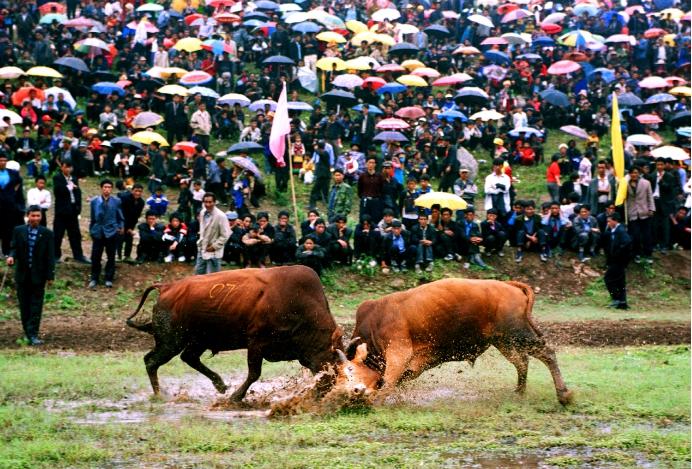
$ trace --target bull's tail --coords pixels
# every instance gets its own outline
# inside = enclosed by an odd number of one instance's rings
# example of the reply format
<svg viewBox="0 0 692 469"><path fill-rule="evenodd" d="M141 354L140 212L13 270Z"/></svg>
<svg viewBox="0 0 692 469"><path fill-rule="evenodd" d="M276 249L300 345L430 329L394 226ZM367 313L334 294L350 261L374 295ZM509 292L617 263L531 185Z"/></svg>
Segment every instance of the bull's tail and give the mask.
<svg viewBox="0 0 692 469"><path fill-rule="evenodd" d="M533 289L528 285L524 283L515 281L507 281L506 283L520 289L526 295L527 299L527 304L525 312L527 320L529 324L535 333L540 337L544 336L533 319L532 313L532 309L534 305L535 299L535 295Z"/></svg>
<svg viewBox="0 0 692 469"><path fill-rule="evenodd" d="M129 326L144 332L151 334L153 334L153 324L151 321L147 323L142 324L138 324L133 321L133 318L138 314L145 302L147 298L149 293L154 290L160 290L161 284L154 284L147 288L143 293L142 297L138 306L136 310L127 318L126 323Z"/></svg>

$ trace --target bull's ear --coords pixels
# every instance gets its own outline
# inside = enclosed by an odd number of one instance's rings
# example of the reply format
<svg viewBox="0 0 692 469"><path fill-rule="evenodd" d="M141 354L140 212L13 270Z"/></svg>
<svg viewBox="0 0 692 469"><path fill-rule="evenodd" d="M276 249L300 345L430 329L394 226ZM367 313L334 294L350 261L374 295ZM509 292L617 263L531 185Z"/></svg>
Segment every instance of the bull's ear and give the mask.
<svg viewBox="0 0 692 469"><path fill-rule="evenodd" d="M341 350L343 349L343 329L340 327L336 327L332 334L331 339L331 351L334 352L338 349Z"/></svg>
<svg viewBox="0 0 692 469"><path fill-rule="evenodd" d="M366 343L362 343L357 347L355 356L353 360L356 363L363 363L367 356L368 352Z"/></svg>

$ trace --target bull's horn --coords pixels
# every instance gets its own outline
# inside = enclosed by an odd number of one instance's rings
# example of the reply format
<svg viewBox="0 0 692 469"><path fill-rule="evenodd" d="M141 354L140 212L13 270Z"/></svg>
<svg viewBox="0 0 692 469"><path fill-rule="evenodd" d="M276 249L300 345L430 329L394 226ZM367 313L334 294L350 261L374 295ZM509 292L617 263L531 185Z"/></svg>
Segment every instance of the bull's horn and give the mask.
<svg viewBox="0 0 692 469"><path fill-rule="evenodd" d="M361 338L359 337L353 337L349 342L346 347L346 350L349 350L349 348L361 341Z"/></svg>
<svg viewBox="0 0 692 469"><path fill-rule="evenodd" d="M348 361L346 356L342 350L338 350L338 348L336 351L340 361L343 363L347 363Z"/></svg>

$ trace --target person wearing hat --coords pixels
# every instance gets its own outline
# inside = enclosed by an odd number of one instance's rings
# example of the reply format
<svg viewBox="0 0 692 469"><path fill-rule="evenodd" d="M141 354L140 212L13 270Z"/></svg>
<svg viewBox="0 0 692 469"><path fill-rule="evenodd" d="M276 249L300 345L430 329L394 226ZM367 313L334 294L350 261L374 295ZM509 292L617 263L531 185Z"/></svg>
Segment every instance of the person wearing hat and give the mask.
<svg viewBox="0 0 692 469"><path fill-rule="evenodd" d="M607 216L607 227L604 235L604 239L607 269L604 275L604 282L612 300L609 307L619 309L630 309L627 303L626 290L626 269L631 255L632 241L624 226L621 223L621 218L618 213L614 212Z"/></svg>

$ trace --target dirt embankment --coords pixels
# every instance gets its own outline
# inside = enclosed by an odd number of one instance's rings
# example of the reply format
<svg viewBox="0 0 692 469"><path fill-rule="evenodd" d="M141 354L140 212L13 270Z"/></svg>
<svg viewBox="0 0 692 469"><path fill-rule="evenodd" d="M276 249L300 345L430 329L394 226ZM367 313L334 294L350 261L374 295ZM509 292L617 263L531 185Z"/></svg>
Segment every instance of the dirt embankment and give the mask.
<svg viewBox="0 0 692 469"><path fill-rule="evenodd" d="M598 320L594 321L542 322L540 326L549 342L559 346L592 346L657 345L690 344L690 323L671 321L644 321L634 320L622 321ZM58 318L48 318L42 322L41 337L46 341L41 350L68 350L80 352L136 351L149 350L153 345L152 337L126 326L124 321L99 318L83 318L62 317ZM18 321L0 322L0 348L5 349L19 348L16 339L22 336L21 326Z"/></svg>

